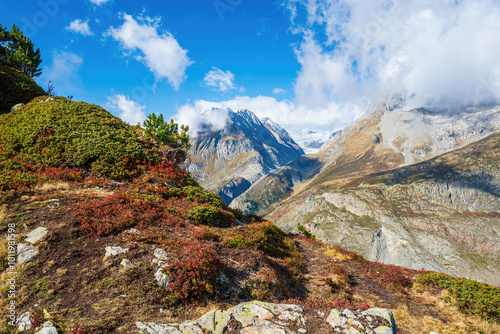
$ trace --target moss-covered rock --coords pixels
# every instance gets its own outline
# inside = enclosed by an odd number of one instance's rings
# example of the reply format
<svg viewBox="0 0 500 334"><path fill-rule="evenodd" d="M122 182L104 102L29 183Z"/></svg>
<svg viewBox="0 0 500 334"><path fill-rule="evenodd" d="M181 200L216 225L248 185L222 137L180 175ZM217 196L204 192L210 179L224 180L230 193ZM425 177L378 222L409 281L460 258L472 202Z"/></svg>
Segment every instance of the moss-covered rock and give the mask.
<svg viewBox="0 0 500 334"><path fill-rule="evenodd" d="M6 113L10 112L11 107L19 103L27 103L39 96L45 95L47 94L41 87L37 85L35 81L27 75L16 69L0 61L0 114Z"/></svg>

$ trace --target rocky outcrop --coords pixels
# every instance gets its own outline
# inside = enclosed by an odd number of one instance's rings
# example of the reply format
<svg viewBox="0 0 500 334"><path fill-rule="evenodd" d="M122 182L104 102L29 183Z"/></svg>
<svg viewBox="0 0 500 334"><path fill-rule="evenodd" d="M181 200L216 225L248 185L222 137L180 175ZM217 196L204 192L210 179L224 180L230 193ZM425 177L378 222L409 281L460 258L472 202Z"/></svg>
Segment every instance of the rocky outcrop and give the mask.
<svg viewBox="0 0 500 334"><path fill-rule="evenodd" d="M226 204L230 203L261 177L295 159L304 153L287 132L269 119L259 120L251 111L243 110L235 112L228 110L226 125L222 130L213 130L207 125L191 139L192 148L188 151L187 164L187 169L190 173L204 188L218 193Z"/></svg>
<svg viewBox="0 0 500 334"><path fill-rule="evenodd" d="M209 312L197 320L168 324L160 324L137 322L136 324L142 334L174 334L191 333L200 334L209 333L220 334L224 333L255 334L293 334L301 333L320 334L329 332L342 333L362 333L373 334L378 333L393 334L397 333L397 327L390 310L375 308L364 311L339 310L333 309L327 312L315 311L306 311L300 306L292 304L274 304L255 301L235 306L226 311L214 310Z"/></svg>
<svg viewBox="0 0 500 334"><path fill-rule="evenodd" d="M125 253L126 253L130 250L128 248L124 248L117 246L106 246L105 249L105 257L114 256Z"/></svg>
<svg viewBox="0 0 500 334"><path fill-rule="evenodd" d="M39 241L44 237L45 237L48 232L47 228L43 227L39 227L37 228L26 235L26 237L25 241L31 243L31 244L35 244Z"/></svg>
<svg viewBox="0 0 500 334"><path fill-rule="evenodd" d="M18 252L17 263L20 264L24 264L29 262L35 258L38 255L39 251L35 246L25 243L20 243L18 244L17 245L17 254Z"/></svg>
<svg viewBox="0 0 500 334"><path fill-rule="evenodd" d="M39 227L27 234L25 238L25 242L17 244L17 264L25 264L31 261L38 255L39 251L35 245L46 236L48 232L47 228L43 227Z"/></svg>
<svg viewBox="0 0 500 334"><path fill-rule="evenodd" d="M45 322L44 322L40 329L39 329L34 333L37 334L58 334L58 332L56 328L52 322L51 321L47 321Z"/></svg>

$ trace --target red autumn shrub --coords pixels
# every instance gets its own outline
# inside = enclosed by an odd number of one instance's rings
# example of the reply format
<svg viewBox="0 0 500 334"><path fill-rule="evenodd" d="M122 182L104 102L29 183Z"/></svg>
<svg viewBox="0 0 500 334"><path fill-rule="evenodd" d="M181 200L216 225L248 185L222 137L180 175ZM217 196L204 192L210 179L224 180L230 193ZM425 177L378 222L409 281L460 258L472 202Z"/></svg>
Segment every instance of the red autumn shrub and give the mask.
<svg viewBox="0 0 500 334"><path fill-rule="evenodd" d="M37 308L33 313L33 314L29 316L29 320L32 326L36 328L37 327L41 325L44 320L44 316L43 311L39 308Z"/></svg>
<svg viewBox="0 0 500 334"><path fill-rule="evenodd" d="M63 168L49 167L37 173L38 174L46 177L50 180L65 181L75 182L79 182L83 180L82 172L84 171L70 168Z"/></svg>
<svg viewBox="0 0 500 334"><path fill-rule="evenodd" d="M388 268L390 269L382 273L382 280L387 283L395 290L400 292L404 292L407 288L411 288L414 282L409 278L401 271L393 268Z"/></svg>
<svg viewBox="0 0 500 334"><path fill-rule="evenodd" d="M388 284L387 285L389 288L395 291L401 292L405 292L409 288L413 287L413 277L420 275L425 271L420 271L394 265L388 265L364 260L362 264L369 276L373 278L381 281Z"/></svg>
<svg viewBox="0 0 500 334"><path fill-rule="evenodd" d="M204 295L213 293L216 280L222 266L222 262L217 253L211 246L198 243L194 243L175 251L170 265L163 268L171 280L168 289L171 294L171 301L175 302L179 300L194 299L200 298Z"/></svg>
<svg viewBox="0 0 500 334"><path fill-rule="evenodd" d="M137 184L153 185L153 187L160 185L172 188L176 188L185 186L196 185L196 183L188 173L180 168L174 163L167 159L163 159L155 163L147 162L149 163L143 163L137 166L137 171L141 176L133 181Z"/></svg>
<svg viewBox="0 0 500 334"><path fill-rule="evenodd" d="M28 171L21 170L17 171L6 171L0 170L0 191L9 190L13 190L21 192L33 188L37 184L43 181L43 178Z"/></svg>
<svg viewBox="0 0 500 334"><path fill-rule="evenodd" d="M95 235L106 235L118 233L128 228L135 227L142 230L157 226L162 227L173 226L183 222L184 218L177 208L180 208L170 201L165 201L157 198L151 195L134 194L130 194L123 190L105 198L92 198L72 204L74 208L73 213L81 220L82 228L87 231Z"/></svg>
<svg viewBox="0 0 500 334"><path fill-rule="evenodd" d="M84 333L82 329L78 326L76 326L71 333L74 334L82 334Z"/></svg>

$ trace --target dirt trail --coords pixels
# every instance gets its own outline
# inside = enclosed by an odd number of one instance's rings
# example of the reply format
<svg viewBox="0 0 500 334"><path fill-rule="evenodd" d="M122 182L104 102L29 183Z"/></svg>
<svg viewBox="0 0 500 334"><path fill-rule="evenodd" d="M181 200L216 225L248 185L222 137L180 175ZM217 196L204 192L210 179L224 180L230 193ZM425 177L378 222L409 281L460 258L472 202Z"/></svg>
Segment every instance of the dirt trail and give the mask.
<svg viewBox="0 0 500 334"><path fill-rule="evenodd" d="M336 261L330 257L324 254L322 245L312 242L304 240L297 240L300 248L304 254L305 258L304 265L304 279L302 283L304 288L303 293L305 299L334 300L339 297L335 294L327 283L327 278L331 278L333 266L339 266L345 269L349 274L349 282L344 291L354 298L362 296L364 301L371 301L385 307L389 307L394 306L398 298L394 293L388 290L384 284L367 276L366 268L356 261Z"/></svg>
<svg viewBox="0 0 500 334"><path fill-rule="evenodd" d="M301 240L297 240L300 248L304 254L305 258L304 265L305 268L304 273L304 277L305 299L321 299L326 300L331 299L332 294L329 287L326 283L326 279L329 275L328 271L328 267L331 260L320 252L320 248L310 242Z"/></svg>

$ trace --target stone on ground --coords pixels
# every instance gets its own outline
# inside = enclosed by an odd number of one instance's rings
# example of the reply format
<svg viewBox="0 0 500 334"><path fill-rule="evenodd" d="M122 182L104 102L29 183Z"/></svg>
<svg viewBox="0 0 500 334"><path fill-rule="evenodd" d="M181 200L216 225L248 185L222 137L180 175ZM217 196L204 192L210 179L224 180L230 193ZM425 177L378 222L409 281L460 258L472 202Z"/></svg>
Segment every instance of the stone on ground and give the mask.
<svg viewBox="0 0 500 334"><path fill-rule="evenodd" d="M28 234L26 237L25 241L31 243L31 244L35 244L43 238L48 232L47 228L43 227L39 227L29 233Z"/></svg>
<svg viewBox="0 0 500 334"><path fill-rule="evenodd" d="M316 314L310 315L306 314L301 306L290 304L276 304L254 301L241 304L231 308L227 311L213 310L207 313L197 320L179 323L161 324L138 322L136 324L142 334L182 334L186 333L203 334L207 333L222 334L228 331L235 324L240 327L239 334L281 334L304 333L320 334L316 328L308 328L309 323L307 316L318 318ZM320 316L334 332L339 333L396 334L396 326L391 311L384 309L371 309L364 312L347 310L343 312L334 309Z"/></svg>

